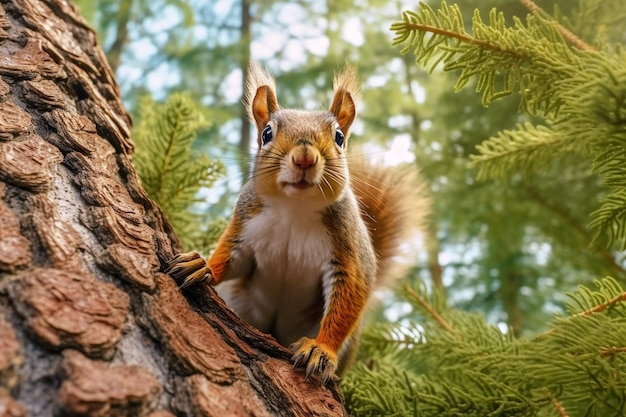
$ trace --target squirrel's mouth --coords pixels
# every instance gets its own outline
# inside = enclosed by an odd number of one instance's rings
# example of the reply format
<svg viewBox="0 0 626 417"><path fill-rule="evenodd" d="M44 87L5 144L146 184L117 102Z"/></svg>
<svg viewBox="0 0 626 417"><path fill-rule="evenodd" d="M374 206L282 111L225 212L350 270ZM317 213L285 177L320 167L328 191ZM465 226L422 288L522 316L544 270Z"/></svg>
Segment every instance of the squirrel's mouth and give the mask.
<svg viewBox="0 0 626 417"><path fill-rule="evenodd" d="M297 182L286 182L285 181L284 186L290 186L300 190L305 190L314 186L315 184L312 182L307 181L303 179Z"/></svg>

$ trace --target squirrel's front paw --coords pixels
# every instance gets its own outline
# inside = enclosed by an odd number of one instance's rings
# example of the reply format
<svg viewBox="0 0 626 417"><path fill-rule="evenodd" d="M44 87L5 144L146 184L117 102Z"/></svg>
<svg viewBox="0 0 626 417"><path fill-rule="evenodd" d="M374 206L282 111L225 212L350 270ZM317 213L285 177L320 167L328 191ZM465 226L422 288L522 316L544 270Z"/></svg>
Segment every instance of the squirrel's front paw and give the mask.
<svg viewBox="0 0 626 417"><path fill-rule="evenodd" d="M291 345L291 349L296 351L291 359L294 361L294 367L301 367L305 368L305 379L309 379L314 374L318 376L323 384L326 384L334 375L337 368L337 354L324 345L317 343L316 340L304 337Z"/></svg>
<svg viewBox="0 0 626 417"><path fill-rule="evenodd" d="M183 288L195 283L205 280L212 281L212 273L206 261L201 255L196 252L188 252L178 254L168 262L168 264L164 272L172 277L181 288Z"/></svg>

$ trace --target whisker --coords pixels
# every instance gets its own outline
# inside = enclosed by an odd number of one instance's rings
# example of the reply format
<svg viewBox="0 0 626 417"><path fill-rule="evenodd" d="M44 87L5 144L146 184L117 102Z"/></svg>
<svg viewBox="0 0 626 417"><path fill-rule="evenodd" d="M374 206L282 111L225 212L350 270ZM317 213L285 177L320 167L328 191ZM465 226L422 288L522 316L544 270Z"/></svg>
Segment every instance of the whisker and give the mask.
<svg viewBox="0 0 626 417"><path fill-rule="evenodd" d="M250 179L254 179L266 176L275 172L279 172L281 168L277 167L269 167L264 169L258 170L251 175Z"/></svg>
<svg viewBox="0 0 626 417"><path fill-rule="evenodd" d="M335 192L335 191L326 177L326 175L322 175L321 179L324 181L332 193L334 197L336 197ZM324 194L322 190L322 193L324 197L326 203L328 203L327 199L326 201L325 192ZM321 187L320 185L320 189L321 191Z"/></svg>
<svg viewBox="0 0 626 417"><path fill-rule="evenodd" d="M373 151L373 152L353 153L342 155L347 159L355 159L357 158L362 159L365 157L376 156L383 155L387 152L381 151Z"/></svg>
<svg viewBox="0 0 626 417"><path fill-rule="evenodd" d="M329 204L325 194L322 187L320 183L316 183L316 184L322 195L327 206Z"/></svg>

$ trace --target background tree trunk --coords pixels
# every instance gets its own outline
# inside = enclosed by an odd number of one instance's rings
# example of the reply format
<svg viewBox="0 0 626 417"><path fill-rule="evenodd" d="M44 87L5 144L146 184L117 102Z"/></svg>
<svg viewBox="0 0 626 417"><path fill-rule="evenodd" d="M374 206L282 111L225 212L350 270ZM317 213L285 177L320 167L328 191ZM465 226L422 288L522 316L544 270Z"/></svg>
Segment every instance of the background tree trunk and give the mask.
<svg viewBox="0 0 626 417"><path fill-rule="evenodd" d="M335 385L326 389L304 381L302 373L291 371L290 353L240 321L206 286L194 289L184 297L170 278L158 271L180 246L166 219L142 189L131 163L133 145L129 137L130 119L121 102L118 87L93 32L70 3L62 0L1 0L0 11L0 416L163 416L308 415L346 415Z"/></svg>

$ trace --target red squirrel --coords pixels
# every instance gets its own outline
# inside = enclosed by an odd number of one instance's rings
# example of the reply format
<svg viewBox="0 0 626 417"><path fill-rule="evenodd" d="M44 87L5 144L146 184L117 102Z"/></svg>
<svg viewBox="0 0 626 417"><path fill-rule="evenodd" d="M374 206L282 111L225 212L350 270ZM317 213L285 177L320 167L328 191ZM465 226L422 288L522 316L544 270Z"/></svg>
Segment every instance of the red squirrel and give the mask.
<svg viewBox="0 0 626 417"><path fill-rule="evenodd" d="M248 72L248 97L244 100L250 117L256 125L258 150L252 175L242 189L231 219L207 262L197 252L181 253L171 260L166 271L183 287L208 278L228 305L245 320L262 331L271 334L281 344L292 348L295 367L303 367L307 378L315 376L325 383L344 368L354 350L362 316L374 290L380 287L383 279L393 275L394 259L404 238L420 224L427 212L427 199L415 173L409 170L372 165L346 156L350 128L356 116L356 105L359 93L356 71L351 65L334 78L334 95L329 111L305 111L279 108L272 76L257 63L251 63Z"/></svg>

